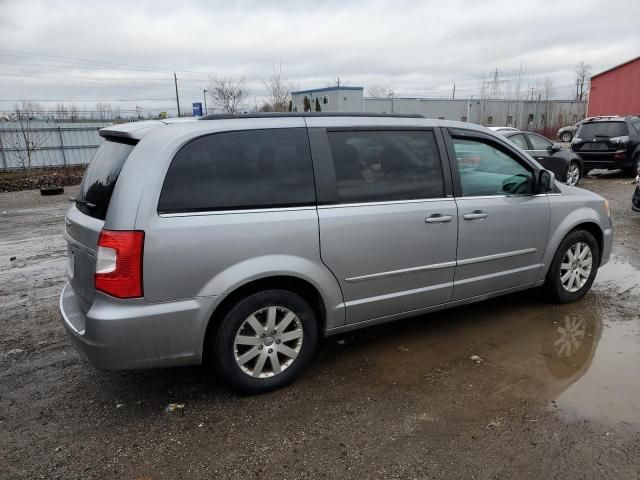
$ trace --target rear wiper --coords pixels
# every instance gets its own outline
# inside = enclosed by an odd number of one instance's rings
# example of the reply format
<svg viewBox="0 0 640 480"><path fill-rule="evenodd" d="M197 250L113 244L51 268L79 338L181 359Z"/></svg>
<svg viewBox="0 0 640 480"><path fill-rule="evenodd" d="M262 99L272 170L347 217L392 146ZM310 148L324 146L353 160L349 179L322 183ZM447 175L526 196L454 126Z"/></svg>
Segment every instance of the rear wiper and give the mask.
<svg viewBox="0 0 640 480"><path fill-rule="evenodd" d="M90 208L96 208L96 205L92 203L85 200L80 199L73 197L69 197L69 201L77 204L81 204L86 206Z"/></svg>

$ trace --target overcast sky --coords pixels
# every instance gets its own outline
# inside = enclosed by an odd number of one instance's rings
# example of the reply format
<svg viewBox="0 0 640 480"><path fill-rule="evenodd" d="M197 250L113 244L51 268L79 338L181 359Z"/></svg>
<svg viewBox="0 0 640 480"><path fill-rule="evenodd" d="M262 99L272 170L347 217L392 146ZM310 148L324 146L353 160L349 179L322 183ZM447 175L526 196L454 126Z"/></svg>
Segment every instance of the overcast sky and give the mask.
<svg viewBox="0 0 640 480"><path fill-rule="evenodd" d="M581 60L591 65L594 73L640 55L640 0L518 1L397 1L368 0L364 1L186 1L0 0L0 111L7 111L15 101L25 99L70 103L90 109L100 100L127 110L139 105L148 110L175 110L173 71L177 71L182 105L201 100L211 74L245 78L251 93L249 106L260 103L265 93L261 80L269 76L274 66L281 63L288 76L302 89L326 86L339 76L342 84L368 87L378 84L392 87L396 96L448 97L456 83L456 97L477 95L481 81L497 68L505 81L523 64L531 78L551 77L556 98L570 98L575 91L574 66Z"/></svg>

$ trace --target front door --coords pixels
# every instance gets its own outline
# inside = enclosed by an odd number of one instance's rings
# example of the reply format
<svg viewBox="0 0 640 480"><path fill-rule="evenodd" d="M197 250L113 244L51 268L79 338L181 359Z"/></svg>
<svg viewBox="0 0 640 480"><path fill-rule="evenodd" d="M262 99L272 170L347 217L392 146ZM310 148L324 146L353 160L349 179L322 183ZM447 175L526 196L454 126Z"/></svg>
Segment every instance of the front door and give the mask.
<svg viewBox="0 0 640 480"><path fill-rule="evenodd" d="M333 201L318 208L322 260L332 271L340 283L343 292L347 323L355 323L416 310L449 301L452 293L457 241L457 211L455 199L446 195L441 158L434 130L389 130L343 129L327 131L332 168L335 173Z"/></svg>
<svg viewBox="0 0 640 480"><path fill-rule="evenodd" d="M546 195L535 195L535 168L509 147L487 135L452 131L450 149L455 157L453 166L459 215L458 251L453 296L455 301L529 284L535 281L540 268L547 241L550 217L550 207Z"/></svg>

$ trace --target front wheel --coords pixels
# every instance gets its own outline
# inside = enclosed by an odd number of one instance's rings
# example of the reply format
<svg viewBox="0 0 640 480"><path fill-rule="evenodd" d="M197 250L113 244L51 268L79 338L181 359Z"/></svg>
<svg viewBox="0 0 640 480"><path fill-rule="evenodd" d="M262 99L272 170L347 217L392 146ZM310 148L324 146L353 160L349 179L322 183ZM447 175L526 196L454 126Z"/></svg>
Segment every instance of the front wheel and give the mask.
<svg viewBox="0 0 640 480"><path fill-rule="evenodd" d="M566 179L566 184L572 186L576 186L578 183L581 177L580 167L578 162L572 161L569 165L567 170Z"/></svg>
<svg viewBox="0 0 640 480"><path fill-rule="evenodd" d="M273 390L284 386L291 382L302 372L313 356L317 340L317 326L315 314L305 300L290 291L273 289L255 293L242 300L225 315L211 346L216 369L219 375L233 388L244 393L254 394Z"/></svg>
<svg viewBox="0 0 640 480"><path fill-rule="evenodd" d="M576 230L567 235L558 248L550 267L545 284L546 289L552 299L559 303L567 303L575 301L583 297L590 288L595 278L600 262L600 254L598 245L596 240L590 232L583 230Z"/></svg>

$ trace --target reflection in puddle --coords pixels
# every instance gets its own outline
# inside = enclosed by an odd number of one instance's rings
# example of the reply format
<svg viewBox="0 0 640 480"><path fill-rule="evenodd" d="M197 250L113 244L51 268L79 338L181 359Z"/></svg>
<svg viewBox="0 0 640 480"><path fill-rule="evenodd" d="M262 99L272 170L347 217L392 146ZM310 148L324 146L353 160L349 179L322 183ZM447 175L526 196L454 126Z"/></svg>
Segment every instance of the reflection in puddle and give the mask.
<svg viewBox="0 0 640 480"><path fill-rule="evenodd" d="M599 272L594 288L596 293L604 295L607 289L623 300L627 299L634 303L626 305L612 305L601 309L603 324L602 334L589 368L575 383L557 398L557 404L564 411L583 417L593 418L606 423L621 422L640 425L640 377L637 370L640 365L640 321L638 305L640 294L640 271L627 263L612 262L604 267Z"/></svg>
<svg viewBox="0 0 640 480"><path fill-rule="evenodd" d="M561 305L549 304L535 292L526 292L347 334L341 337L340 358L340 373L355 382L378 382L397 385L420 385L430 372L456 362L465 362L471 368L470 356L479 355L491 370L492 376L486 376L487 370L478 370L473 383L482 383L496 394L508 394L522 398L554 400L562 412L609 423L623 422L640 425L640 384L638 373L640 362L640 318L638 314L640 295L640 271L628 264L612 262L600 271L591 293L575 304Z"/></svg>

